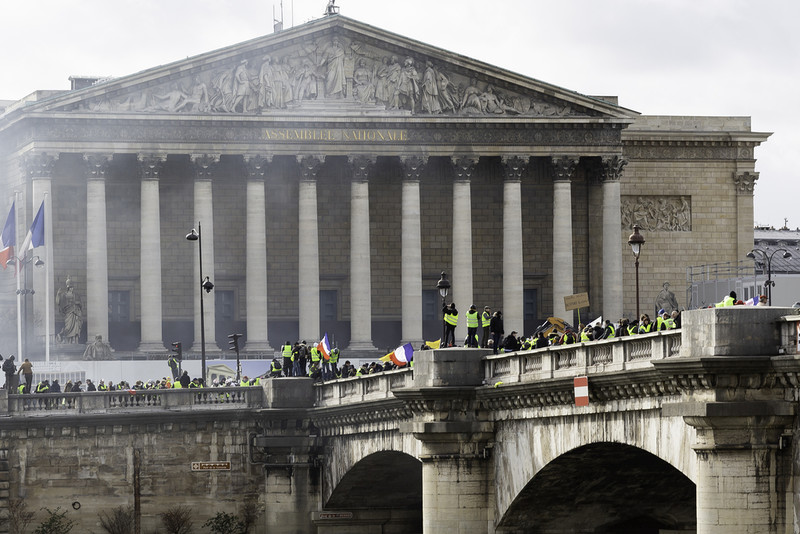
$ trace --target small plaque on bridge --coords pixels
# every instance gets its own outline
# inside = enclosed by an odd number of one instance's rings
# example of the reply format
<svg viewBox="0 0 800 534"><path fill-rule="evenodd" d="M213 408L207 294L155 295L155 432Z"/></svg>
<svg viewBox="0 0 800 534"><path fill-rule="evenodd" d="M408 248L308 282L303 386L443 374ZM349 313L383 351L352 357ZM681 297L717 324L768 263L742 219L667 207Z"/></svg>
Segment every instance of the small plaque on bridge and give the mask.
<svg viewBox="0 0 800 534"><path fill-rule="evenodd" d="M320 512L318 518L321 520L330 520L353 519L353 512Z"/></svg>
<svg viewBox="0 0 800 534"><path fill-rule="evenodd" d="M209 462L191 462L191 471L217 471L221 470L226 471L231 471L231 463L226 461L211 461Z"/></svg>

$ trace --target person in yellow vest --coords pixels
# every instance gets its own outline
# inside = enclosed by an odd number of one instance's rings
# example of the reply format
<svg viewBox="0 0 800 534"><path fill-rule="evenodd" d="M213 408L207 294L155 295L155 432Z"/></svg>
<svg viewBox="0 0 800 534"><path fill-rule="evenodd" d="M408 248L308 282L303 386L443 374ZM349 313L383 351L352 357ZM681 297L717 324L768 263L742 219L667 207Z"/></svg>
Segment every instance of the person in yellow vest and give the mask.
<svg viewBox="0 0 800 534"><path fill-rule="evenodd" d="M331 350L330 357L328 364L330 372L328 379L333 379L338 377L339 373L338 366L338 362L340 354L339 348L335 347Z"/></svg>
<svg viewBox="0 0 800 534"><path fill-rule="evenodd" d="M453 302L448 306L443 307L443 318L445 325L445 337L442 341L441 347L451 347L455 346L455 329L458 323L458 312Z"/></svg>
<svg viewBox="0 0 800 534"><path fill-rule="evenodd" d="M646 314L642 314L640 318L639 325L639 329L638 334L644 334L652 332L653 328L653 324L650 321L650 317Z"/></svg>
<svg viewBox="0 0 800 534"><path fill-rule="evenodd" d="M476 348L478 347L478 336L477 332L479 324L479 315L475 305L473 303L470 307L467 313L467 340L466 346Z"/></svg>
<svg viewBox="0 0 800 534"><path fill-rule="evenodd" d="M283 346L281 347L281 351L283 359L283 370L284 376L289 377L291 376L293 363L292 356L292 351L293 347L291 343L287 340Z"/></svg>
<svg viewBox="0 0 800 534"><path fill-rule="evenodd" d="M715 304L715 307L726 307L733 306L736 301L737 297L735 291L731 291L729 295L724 298L721 302Z"/></svg>
<svg viewBox="0 0 800 534"><path fill-rule="evenodd" d="M481 316L482 337L481 338L481 348L488 348L489 344L489 340L491 336L490 327L492 315L491 310L489 306L485 306Z"/></svg>
<svg viewBox="0 0 800 534"><path fill-rule="evenodd" d="M610 320L605 320L604 325L604 330L601 339L612 339L616 337L616 328Z"/></svg>

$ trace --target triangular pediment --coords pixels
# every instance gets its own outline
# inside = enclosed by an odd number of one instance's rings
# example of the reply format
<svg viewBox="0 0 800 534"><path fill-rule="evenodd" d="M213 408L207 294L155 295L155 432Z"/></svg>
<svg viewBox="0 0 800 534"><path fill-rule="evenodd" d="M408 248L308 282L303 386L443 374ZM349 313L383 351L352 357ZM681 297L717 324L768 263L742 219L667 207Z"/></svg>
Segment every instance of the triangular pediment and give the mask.
<svg viewBox="0 0 800 534"><path fill-rule="evenodd" d="M60 95L32 106L29 111L191 115L268 116L386 116L400 115L487 118L544 118L553 120L582 118L630 120L636 113L603 100L589 97L507 71L336 15L209 53Z"/></svg>

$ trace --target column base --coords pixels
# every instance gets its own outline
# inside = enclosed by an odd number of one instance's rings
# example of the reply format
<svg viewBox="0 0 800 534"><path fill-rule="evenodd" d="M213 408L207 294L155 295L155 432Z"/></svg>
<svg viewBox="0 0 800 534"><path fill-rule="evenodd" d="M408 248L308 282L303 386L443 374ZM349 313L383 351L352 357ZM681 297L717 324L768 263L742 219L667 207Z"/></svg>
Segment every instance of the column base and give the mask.
<svg viewBox="0 0 800 534"><path fill-rule="evenodd" d="M374 346L371 341L351 341L348 347L342 350L342 354L339 358L345 357L345 359L350 358L374 358L384 356L386 353Z"/></svg>
<svg viewBox="0 0 800 534"><path fill-rule="evenodd" d="M206 354L213 354L218 355L223 351L215 344L217 343L212 344L206 343L205 350ZM187 349L183 349L185 353L194 353L201 354L201 348L199 344L193 345ZM234 358L235 360L235 353Z"/></svg>
<svg viewBox="0 0 800 534"><path fill-rule="evenodd" d="M265 353L269 356L276 351L269 343L268 341L248 341L244 349L244 352L253 353Z"/></svg>
<svg viewBox="0 0 800 534"><path fill-rule="evenodd" d="M139 343L138 352L151 353L163 353L168 350L162 341L143 341Z"/></svg>

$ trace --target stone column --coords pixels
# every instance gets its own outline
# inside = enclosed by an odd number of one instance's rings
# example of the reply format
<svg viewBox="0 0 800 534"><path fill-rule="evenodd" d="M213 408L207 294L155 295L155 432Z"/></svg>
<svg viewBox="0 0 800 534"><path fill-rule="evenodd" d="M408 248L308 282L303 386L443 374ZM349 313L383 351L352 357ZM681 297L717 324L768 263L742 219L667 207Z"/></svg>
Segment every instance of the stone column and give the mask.
<svg viewBox="0 0 800 534"><path fill-rule="evenodd" d="M194 277L195 281L192 285L194 294L194 340L191 352L200 352L201 331L199 286L207 276L213 284L215 275L214 252L213 190L212 185L212 179L219 160L219 155L192 155L191 160L195 174L194 189L194 224L199 223L201 227L202 251L202 279L200 279L199 255L197 251L193 251L194 261ZM215 315L215 305L214 290L203 295L205 338L205 352L221 352L216 342Z"/></svg>
<svg viewBox="0 0 800 534"><path fill-rule="evenodd" d="M298 236L299 257L298 276L299 298L299 338L310 343L317 341L320 337L319 276L319 248L317 212L318 208L316 179L323 157L306 156L299 160L301 168L302 178L299 184L299 207Z"/></svg>
<svg viewBox="0 0 800 534"><path fill-rule="evenodd" d="M403 343L411 342L413 347L420 347L423 341L422 326L422 261L421 238L420 179L425 163L418 157L401 157L405 178L402 186L401 261L401 290L402 324L401 338Z"/></svg>
<svg viewBox="0 0 800 534"><path fill-rule="evenodd" d="M268 352L272 350L268 341L268 300L267 271L265 174L269 163L268 159L257 156L245 159L249 176L247 186L246 259L246 289L247 339L245 352Z"/></svg>
<svg viewBox="0 0 800 534"><path fill-rule="evenodd" d="M140 313L141 335L139 351L163 353L165 349L162 332L162 269L159 178L165 160L163 156L140 156L138 160L141 182L140 233Z"/></svg>
<svg viewBox="0 0 800 534"><path fill-rule="evenodd" d="M369 188L368 175L374 165L372 159L365 156L349 157L352 173L351 191L350 258L350 292L351 338L347 351L366 351L374 353L378 349L372 344L371 329L372 314L371 301L371 272L369 198Z"/></svg>
<svg viewBox="0 0 800 534"><path fill-rule="evenodd" d="M744 258L753 248L753 236L754 218L753 197L755 184L759 177L759 173L751 170L738 171L733 173L733 180L737 194L736 198L737 234L737 239L736 258ZM747 165L752 167L755 164L753 159ZM748 149L752 152L752 148ZM691 226L691 218L689 220Z"/></svg>
<svg viewBox="0 0 800 534"><path fill-rule="evenodd" d="M86 163L87 179L87 243L86 247L87 273L86 331L88 340L97 335L101 335L104 341L114 344L108 335L108 272L105 177L110 158L104 155L90 155L83 157Z"/></svg>
<svg viewBox="0 0 800 534"><path fill-rule="evenodd" d="M33 306L34 316L44 317L49 304L49 313L47 318L51 337L55 335L55 317L56 309L54 297L56 289L54 276L55 268L53 249L52 216L52 175L57 158L43 154L34 154L24 160L24 171L32 183L32 202L29 207L33 210L29 218L31 223L46 196L48 200L45 204L45 234L44 247L34 250L33 254L40 257L45 264L43 269L35 268L28 272L32 272ZM31 225L21 225L19 215L25 212L18 201L16 205L17 219L17 242L20 246ZM44 321L33 321L36 339L44 339L46 329ZM15 250L16 254L20 255L25 251ZM48 285L49 294L45 291Z"/></svg>
<svg viewBox="0 0 800 534"><path fill-rule="evenodd" d="M505 331L509 333L513 331L524 333L524 291L523 268L522 213L521 188L521 178L527 166L527 161L517 157L503 158L503 165L505 173L503 213L503 296L502 307Z"/></svg>
<svg viewBox="0 0 800 534"><path fill-rule="evenodd" d="M466 320L466 313L473 302L472 235L471 188L470 180L474 172L478 159L473 157L460 157L455 164L455 178L453 186L453 273L451 298L459 312L458 324L455 332L456 344L462 346L467 333Z"/></svg>
<svg viewBox="0 0 800 534"><path fill-rule="evenodd" d="M553 315L572 323L572 313L565 310L564 297L573 294L573 248L571 192L571 178L578 164L578 157L563 157L552 157L554 186L553 197L553 283Z"/></svg>
<svg viewBox="0 0 800 534"><path fill-rule="evenodd" d="M602 249L603 254L602 261L603 306L602 310L603 318L613 322L622 317L623 313L623 282L621 216L620 179L627 160L618 156L602 157L603 226Z"/></svg>

